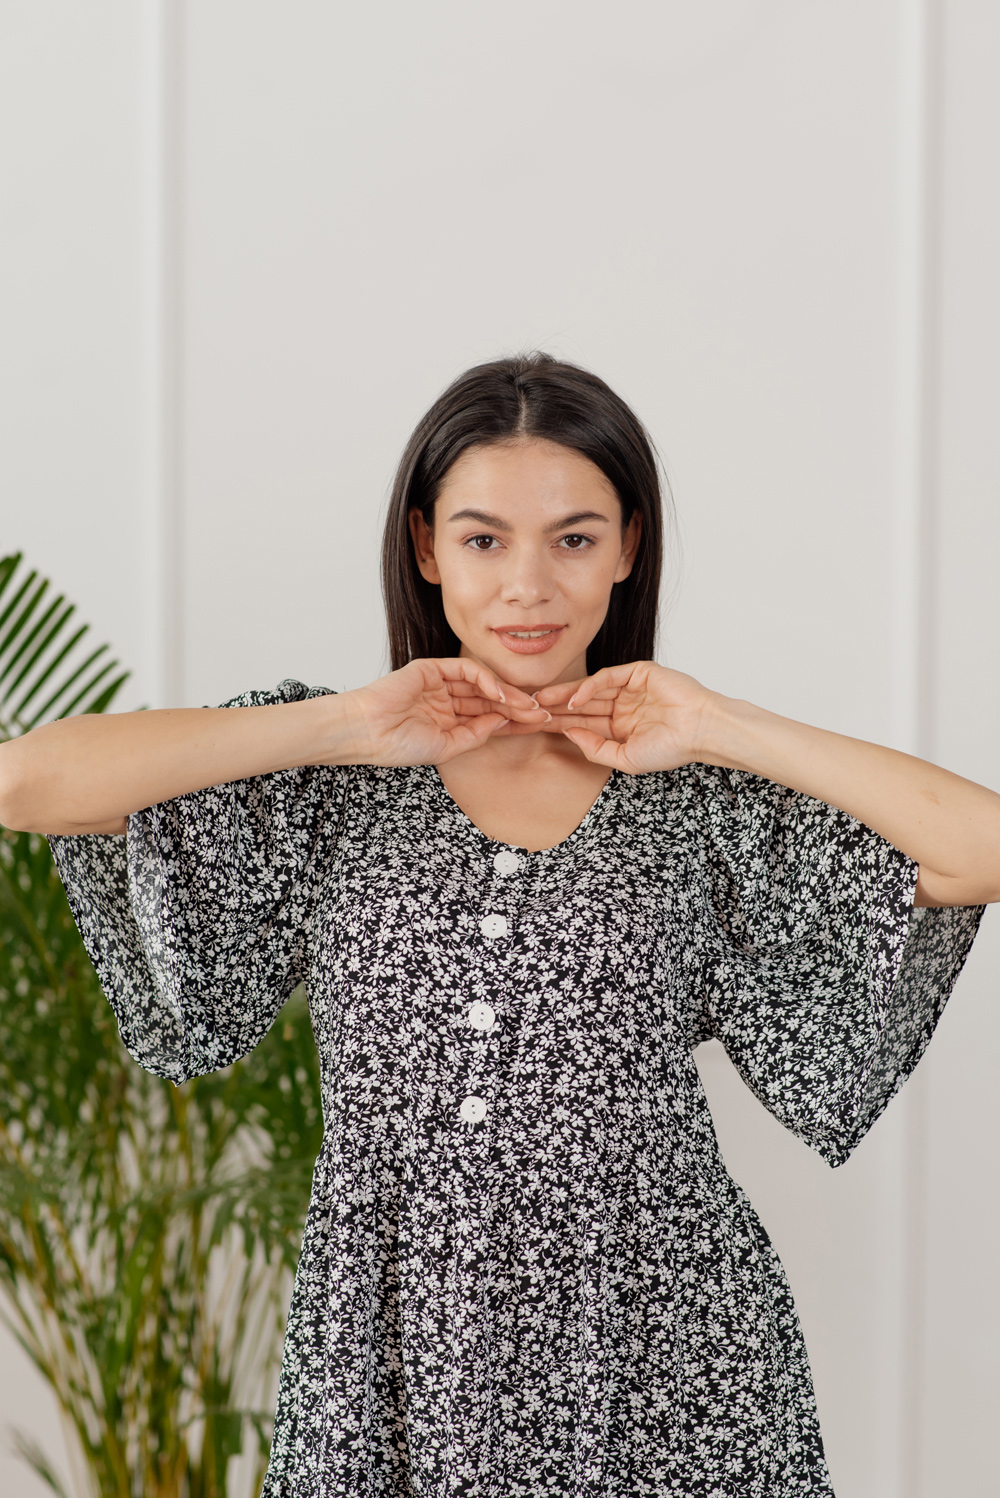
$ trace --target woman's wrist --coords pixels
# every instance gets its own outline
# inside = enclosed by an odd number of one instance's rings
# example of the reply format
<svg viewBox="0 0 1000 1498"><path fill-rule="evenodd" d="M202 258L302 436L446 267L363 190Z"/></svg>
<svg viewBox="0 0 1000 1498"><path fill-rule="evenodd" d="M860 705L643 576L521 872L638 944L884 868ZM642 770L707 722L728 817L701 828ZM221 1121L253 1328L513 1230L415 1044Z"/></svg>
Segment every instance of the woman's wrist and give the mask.
<svg viewBox="0 0 1000 1498"><path fill-rule="evenodd" d="M776 728L781 721L778 716L746 700L727 697L713 691L702 719L702 731L698 746L697 757L701 762L767 776L770 757L767 752L768 730Z"/></svg>
<svg viewBox="0 0 1000 1498"><path fill-rule="evenodd" d="M312 764L333 765L350 765L369 762L371 753L370 735L357 690L327 694L309 701L309 708L317 708L316 737L307 762Z"/></svg>

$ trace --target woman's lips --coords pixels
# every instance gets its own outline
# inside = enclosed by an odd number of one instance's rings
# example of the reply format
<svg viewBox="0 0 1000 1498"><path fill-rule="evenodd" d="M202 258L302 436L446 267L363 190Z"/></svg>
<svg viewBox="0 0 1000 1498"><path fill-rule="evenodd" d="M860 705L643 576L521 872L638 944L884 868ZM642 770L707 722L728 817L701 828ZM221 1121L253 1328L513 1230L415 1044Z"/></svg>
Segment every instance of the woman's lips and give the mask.
<svg viewBox="0 0 1000 1498"><path fill-rule="evenodd" d="M558 640L565 626L557 625L541 625L514 631L510 628L495 628L493 631L504 645L513 653L531 655L542 653L551 648ZM534 638L525 638L526 635L534 635Z"/></svg>

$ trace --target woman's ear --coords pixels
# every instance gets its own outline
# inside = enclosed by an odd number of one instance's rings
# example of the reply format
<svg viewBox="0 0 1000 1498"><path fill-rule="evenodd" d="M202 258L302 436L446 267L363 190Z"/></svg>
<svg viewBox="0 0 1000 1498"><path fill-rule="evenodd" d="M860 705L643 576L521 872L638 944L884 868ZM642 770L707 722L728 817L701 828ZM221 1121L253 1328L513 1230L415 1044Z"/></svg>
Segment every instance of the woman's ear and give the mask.
<svg viewBox="0 0 1000 1498"><path fill-rule="evenodd" d="M433 532L426 522L419 508L413 508L409 511L408 520L417 564L423 578L430 583L440 585L441 580L434 554Z"/></svg>
<svg viewBox="0 0 1000 1498"><path fill-rule="evenodd" d="M641 518L637 509L632 515L623 533L621 556L616 571L614 581L619 582L628 577L632 569L638 549L641 536Z"/></svg>

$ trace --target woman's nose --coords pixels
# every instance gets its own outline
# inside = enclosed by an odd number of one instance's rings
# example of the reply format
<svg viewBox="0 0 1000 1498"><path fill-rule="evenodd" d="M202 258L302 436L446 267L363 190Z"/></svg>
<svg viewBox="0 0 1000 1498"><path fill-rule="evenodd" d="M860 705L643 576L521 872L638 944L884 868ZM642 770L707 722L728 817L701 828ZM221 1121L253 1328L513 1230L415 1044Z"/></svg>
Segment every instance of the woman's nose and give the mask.
<svg viewBox="0 0 1000 1498"><path fill-rule="evenodd" d="M515 603L527 607L548 601L553 596L554 586L552 577L544 557L528 549L511 549L501 584L501 597L504 602Z"/></svg>

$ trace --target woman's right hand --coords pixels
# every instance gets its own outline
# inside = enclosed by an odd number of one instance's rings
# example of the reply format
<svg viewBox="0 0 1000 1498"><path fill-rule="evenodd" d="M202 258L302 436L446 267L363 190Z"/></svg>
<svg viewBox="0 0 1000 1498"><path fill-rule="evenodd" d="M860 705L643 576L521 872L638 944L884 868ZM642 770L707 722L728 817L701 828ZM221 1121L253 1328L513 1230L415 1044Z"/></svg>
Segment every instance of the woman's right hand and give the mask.
<svg viewBox="0 0 1000 1498"><path fill-rule="evenodd" d="M501 683L488 669L465 657L450 658L418 659L363 688L346 693L341 700L351 719L355 762L386 766L395 765L441 764L484 743L493 732L509 720L541 727L550 717L527 693L507 683Z"/></svg>

